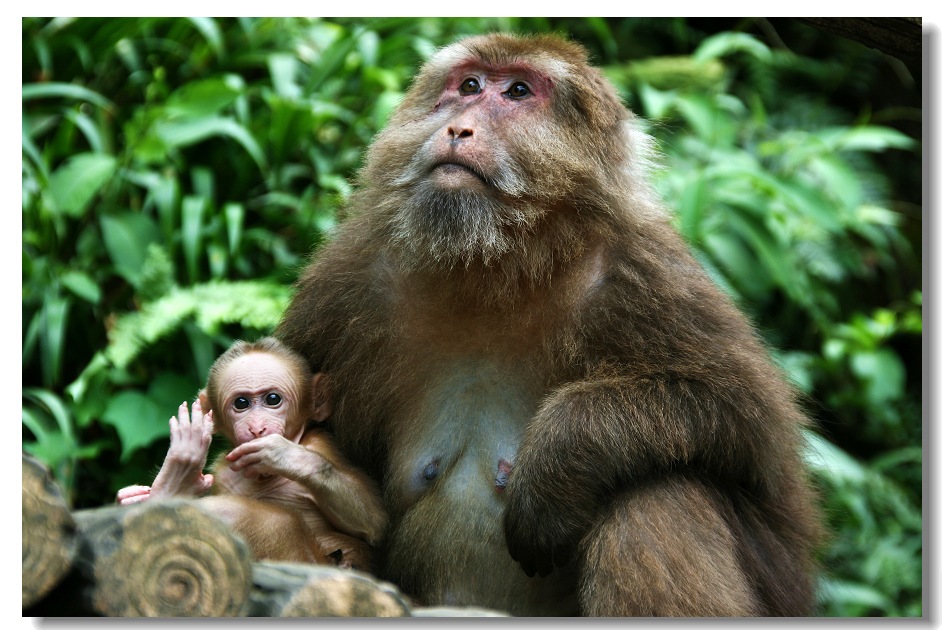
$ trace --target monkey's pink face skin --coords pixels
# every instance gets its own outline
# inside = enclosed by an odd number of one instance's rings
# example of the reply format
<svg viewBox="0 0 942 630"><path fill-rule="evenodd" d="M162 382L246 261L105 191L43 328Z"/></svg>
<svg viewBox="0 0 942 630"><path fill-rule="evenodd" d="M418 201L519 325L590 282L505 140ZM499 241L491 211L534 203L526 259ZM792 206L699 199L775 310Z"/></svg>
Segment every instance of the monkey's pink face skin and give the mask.
<svg viewBox="0 0 942 630"><path fill-rule="evenodd" d="M300 412L304 389L293 369L278 357L263 353L251 353L238 358L228 365L221 376L220 396L225 416L220 422L230 422L236 446L257 438L269 435L280 435L294 442L298 442L303 432L303 416Z"/></svg>
<svg viewBox="0 0 942 630"><path fill-rule="evenodd" d="M547 116L537 115L549 105L553 85L549 77L530 65L520 64L492 67L472 61L457 65L448 75L443 92L434 107L435 117L441 117L444 123L432 139L430 148L435 167L432 171L433 180L443 188L473 187L488 180L496 168L500 156L495 154L501 140L523 132L531 121L543 119Z"/></svg>

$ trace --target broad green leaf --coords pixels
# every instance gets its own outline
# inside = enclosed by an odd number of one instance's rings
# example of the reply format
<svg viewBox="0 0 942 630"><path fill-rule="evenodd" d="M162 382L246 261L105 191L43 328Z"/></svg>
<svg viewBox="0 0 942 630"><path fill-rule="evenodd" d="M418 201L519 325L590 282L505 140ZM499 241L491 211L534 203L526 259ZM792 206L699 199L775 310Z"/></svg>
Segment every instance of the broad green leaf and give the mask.
<svg viewBox="0 0 942 630"><path fill-rule="evenodd" d="M22 86L22 97L23 101L45 98L63 98L87 101L100 107L108 109L113 108L113 103L103 96L85 87L69 83L64 83L48 82L50 83L27 84Z"/></svg>
<svg viewBox="0 0 942 630"><path fill-rule="evenodd" d="M862 484L867 479L867 471L857 460L828 440L809 431L803 432L806 443L806 447L804 457L806 462L810 467L823 473L837 482L847 482L855 484Z"/></svg>
<svg viewBox="0 0 942 630"><path fill-rule="evenodd" d="M229 203L225 205L223 213L225 217L227 232L227 237L230 255L234 256L239 249L242 237L245 213L245 209L243 205L238 203Z"/></svg>
<svg viewBox="0 0 942 630"><path fill-rule="evenodd" d="M710 203L708 190L705 185L703 177L694 172L684 186L677 210L680 221L680 231L688 242L699 242L702 232L702 218L705 206Z"/></svg>
<svg viewBox="0 0 942 630"><path fill-rule="evenodd" d="M148 192L147 208L152 204L157 210L161 230L166 240L170 240L177 228L176 210L180 195L179 184L176 176L173 172L161 173L150 171L127 171L126 178L135 184L146 188Z"/></svg>
<svg viewBox="0 0 942 630"><path fill-rule="evenodd" d="M718 107L716 103L707 97L697 94L685 94L677 97L675 104L677 109L692 128L694 133L710 145L716 144L723 146L730 144L734 138L734 129L732 121L726 111Z"/></svg>
<svg viewBox="0 0 942 630"><path fill-rule="evenodd" d="M885 208L872 205L865 204L857 207L855 214L856 219L862 222L878 225L893 227L897 227L901 225L903 218L899 213Z"/></svg>
<svg viewBox="0 0 942 630"><path fill-rule="evenodd" d="M93 153L97 153L102 154L107 153L104 139L103 139L101 130L91 118L82 112L70 109L65 112L65 117L71 121L82 133L89 144Z"/></svg>
<svg viewBox="0 0 942 630"><path fill-rule="evenodd" d="M23 450L38 458L52 468L55 468L71 459L75 451L75 445L65 436L61 433L47 430L43 426L38 414L32 410L25 407L21 410L22 424L34 434L35 441L24 440L22 446Z"/></svg>
<svg viewBox="0 0 942 630"><path fill-rule="evenodd" d="M914 149L918 143L908 136L892 128L879 126L859 126L847 128L833 128L816 133L832 150L841 151L867 151L878 152L890 149Z"/></svg>
<svg viewBox="0 0 942 630"><path fill-rule="evenodd" d="M874 404L883 404L900 398L904 392L906 371L902 362L896 353L886 347L870 352L860 352L852 354L850 360L850 366L855 375L866 381L866 392L869 403Z"/></svg>
<svg viewBox="0 0 942 630"><path fill-rule="evenodd" d="M833 207L835 204L829 204L829 210L827 214L836 218L841 210L855 208L863 201L863 182L858 173L853 170L848 163L832 154L815 156L808 163L809 172L814 175L814 179L807 185L822 189L830 199L839 201L841 207Z"/></svg>
<svg viewBox="0 0 942 630"><path fill-rule="evenodd" d="M727 282L749 298L755 299L766 294L772 283L771 277L763 267L759 265L755 255L744 244L742 240L738 235L725 228L703 235L702 244L704 250L716 264L716 268L722 272Z"/></svg>
<svg viewBox="0 0 942 630"><path fill-rule="evenodd" d="M379 51L381 40L379 35L375 31L369 30L362 33L358 39L357 44L357 48L365 66L376 66L379 62Z"/></svg>
<svg viewBox="0 0 942 630"><path fill-rule="evenodd" d="M92 304L99 304L101 297L101 288L88 274L78 271L72 270L65 273L61 278L62 284L73 293L79 297Z"/></svg>
<svg viewBox="0 0 942 630"><path fill-rule="evenodd" d="M886 611L892 607L892 602L882 593L871 586L865 584L835 579L830 579L824 582L825 597L845 606L854 605L859 607L855 614L868 614L871 609Z"/></svg>
<svg viewBox="0 0 942 630"><path fill-rule="evenodd" d="M218 24L213 18L205 17L191 17L187 18L204 37L210 45L217 57L222 58L225 56L224 40Z"/></svg>
<svg viewBox="0 0 942 630"><path fill-rule="evenodd" d="M676 92L659 90L645 83L641 83L638 88L639 95L645 115L653 119L658 119L666 117L677 100Z"/></svg>
<svg viewBox="0 0 942 630"><path fill-rule="evenodd" d="M216 113L231 104L244 89L244 83L242 78L235 75L225 75L225 76L186 83L175 91L167 98L166 111L168 115L173 116L196 118L209 116Z"/></svg>
<svg viewBox="0 0 942 630"><path fill-rule="evenodd" d="M780 243L776 242L774 236L753 218L747 216L741 213L733 211L727 214L726 218L730 228L741 236L746 243L750 246L762 265L780 287L790 295L795 295L794 283L796 279L792 271L792 266L789 260L789 251Z"/></svg>
<svg viewBox="0 0 942 630"><path fill-rule="evenodd" d="M724 56L734 52L745 52L762 61L769 61L772 55L771 50L763 43L755 37L746 33L734 32L722 32L704 39L693 54L693 58L699 61L704 61Z"/></svg>
<svg viewBox="0 0 942 630"><path fill-rule="evenodd" d="M258 165L259 169L264 171L267 167L267 160L263 151L249 131L233 119L220 117L206 117L177 121L162 121L156 124L156 132L160 139L170 147L184 147L201 142L211 137L228 137L234 140L244 148Z"/></svg>
<svg viewBox="0 0 942 630"><path fill-rule="evenodd" d="M175 414L175 409L169 410L160 409L148 396L136 391L123 391L112 397L102 417L102 421L114 427L117 432L121 445L120 461L125 464L137 449L148 446L156 440L169 436L169 418Z"/></svg>
<svg viewBox="0 0 942 630"><path fill-rule="evenodd" d="M296 55L292 54L276 54L268 55L267 60L270 75L275 92L278 96L290 100L299 99L302 95L301 86L297 84L296 79L299 73L300 63Z"/></svg>
<svg viewBox="0 0 942 630"><path fill-rule="evenodd" d="M50 391L38 388L28 388L23 391L24 397L34 401L46 409L55 421L59 432L67 438L70 443L75 443L75 437L72 425L71 414L67 405L63 402L61 398Z"/></svg>
<svg viewBox="0 0 942 630"><path fill-rule="evenodd" d="M182 232L181 236L187 268L190 280L195 282L198 278L198 264L201 248L203 219L207 204L206 198L188 196L183 199L182 206Z"/></svg>
<svg viewBox="0 0 942 630"><path fill-rule="evenodd" d="M71 298L50 292L46 297L42 309L42 325L40 331L40 346L42 361L43 382L49 387L57 382L61 373L62 358L65 351L65 333L69 310L72 302Z"/></svg>
<svg viewBox="0 0 942 630"><path fill-rule="evenodd" d="M46 185L50 174L48 164L38 148L30 136L29 129L24 116L22 132L22 148L24 153L30 160L35 167L39 178L37 182L37 187ZM25 173L28 165L24 159L24 164L23 168ZM29 205L24 198L23 203L24 208Z"/></svg>
<svg viewBox="0 0 942 630"><path fill-rule="evenodd" d="M75 217L83 216L93 198L114 175L116 168L116 159L110 155L98 153L84 153L73 156L51 174L49 184L49 191L54 205L59 211Z"/></svg>
<svg viewBox="0 0 942 630"><path fill-rule="evenodd" d="M147 255L148 245L158 240L158 230L150 218L140 213L128 212L115 215L102 215L100 220L103 239L107 250L117 273L136 287L140 281L140 274Z"/></svg>
<svg viewBox="0 0 942 630"><path fill-rule="evenodd" d="M325 49L312 67L305 90L306 93L316 93L327 79L336 76L338 71L342 66L347 56L355 47L359 38L354 35L338 38Z"/></svg>

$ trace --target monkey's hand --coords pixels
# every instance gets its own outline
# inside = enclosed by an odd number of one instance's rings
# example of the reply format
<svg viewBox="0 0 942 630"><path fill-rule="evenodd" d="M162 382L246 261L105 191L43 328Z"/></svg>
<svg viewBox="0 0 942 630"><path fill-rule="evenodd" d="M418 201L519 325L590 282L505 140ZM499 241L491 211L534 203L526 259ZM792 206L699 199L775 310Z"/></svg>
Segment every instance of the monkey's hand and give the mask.
<svg viewBox="0 0 942 630"><path fill-rule="evenodd" d="M506 489L507 503L504 515L504 530L509 553L530 578L537 574L545 576L552 572L554 566L564 566L570 561L574 550L589 524L589 518L582 516L582 511L536 485L527 484L522 477L523 470L518 461Z"/></svg>
<svg viewBox="0 0 942 630"><path fill-rule="evenodd" d="M327 463L319 455L277 434L271 434L241 444L226 455L226 460L230 462L230 468L248 478L255 478L265 475L277 475L296 480L318 472Z"/></svg>
<svg viewBox="0 0 942 630"><path fill-rule="evenodd" d="M178 417L170 418L170 446L163 464L149 491L149 497L194 496L206 492L213 484L213 475L203 473L212 436L213 424L211 411L204 415L198 400L193 403L192 420L185 402L179 406Z"/></svg>

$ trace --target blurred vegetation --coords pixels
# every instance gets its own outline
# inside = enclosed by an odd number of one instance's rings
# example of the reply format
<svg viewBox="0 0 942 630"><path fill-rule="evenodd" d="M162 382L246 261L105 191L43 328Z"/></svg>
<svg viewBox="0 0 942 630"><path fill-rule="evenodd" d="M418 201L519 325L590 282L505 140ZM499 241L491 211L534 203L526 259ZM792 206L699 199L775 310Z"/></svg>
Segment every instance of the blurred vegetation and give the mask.
<svg viewBox="0 0 942 630"><path fill-rule="evenodd" d="M826 509L832 538L822 553L822 615L918 616L922 614L921 215L921 77L870 49L785 19L554 19L540 18L311 19L289 18L23 18L22 234L23 286L23 448L49 463L77 508L109 503L120 486L151 479L166 450L167 420L181 400L193 398L215 356L234 339L269 332L289 299L290 285L307 257L336 226L365 147L399 101L417 67L434 49L464 35L495 30L564 32L585 44L621 91L627 105L647 119L664 155L658 183L680 230L716 281L749 313L776 351L776 357L804 394L816 424L807 455Z"/></svg>

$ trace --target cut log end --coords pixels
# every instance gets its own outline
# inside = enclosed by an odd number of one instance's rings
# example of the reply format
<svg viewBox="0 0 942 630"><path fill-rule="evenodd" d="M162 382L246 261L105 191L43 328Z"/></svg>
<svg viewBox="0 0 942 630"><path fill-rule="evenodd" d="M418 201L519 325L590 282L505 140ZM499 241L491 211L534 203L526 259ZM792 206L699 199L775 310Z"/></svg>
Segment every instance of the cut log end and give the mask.
<svg viewBox="0 0 942 630"><path fill-rule="evenodd" d="M201 510L193 501L150 501L139 506L110 508L74 513L78 524L93 550L93 578L92 607L99 614L108 616L149 617L203 616L222 617L243 614L251 584L251 556L245 544L231 533L221 521Z"/></svg>
<svg viewBox="0 0 942 630"><path fill-rule="evenodd" d="M73 564L78 542L75 524L61 491L53 480L47 467L31 456L22 454L22 605L24 609L37 602L55 587L69 571Z"/></svg>

